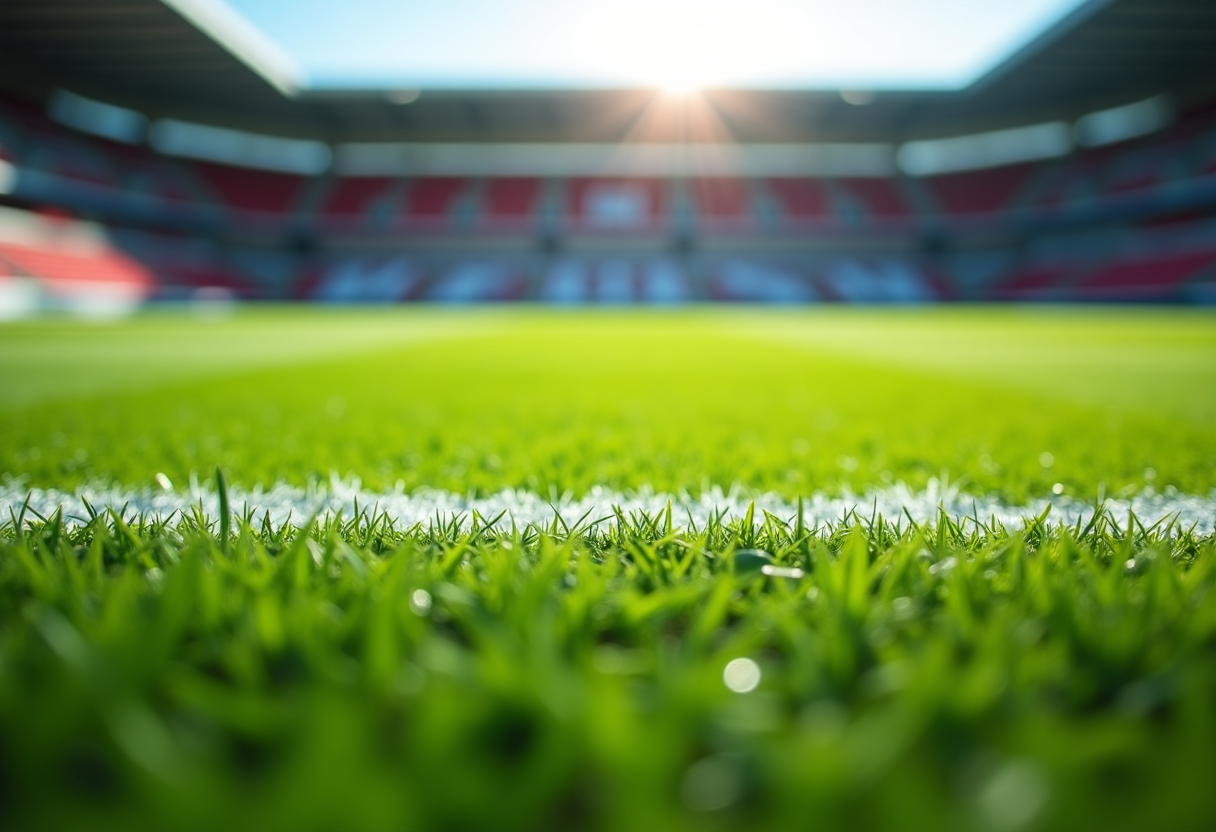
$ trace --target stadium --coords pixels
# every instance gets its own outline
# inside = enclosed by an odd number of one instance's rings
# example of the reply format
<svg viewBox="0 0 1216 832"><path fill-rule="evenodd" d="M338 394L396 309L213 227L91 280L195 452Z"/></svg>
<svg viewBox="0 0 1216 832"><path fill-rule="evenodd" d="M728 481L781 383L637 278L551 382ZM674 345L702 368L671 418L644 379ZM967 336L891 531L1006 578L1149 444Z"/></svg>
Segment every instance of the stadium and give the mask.
<svg viewBox="0 0 1216 832"><path fill-rule="evenodd" d="M1216 9L1201 0L789 3L389 3L378 0L6 0L0 7L0 808L4 829L489 829L1208 830L1216 824L1216 129Z"/></svg>

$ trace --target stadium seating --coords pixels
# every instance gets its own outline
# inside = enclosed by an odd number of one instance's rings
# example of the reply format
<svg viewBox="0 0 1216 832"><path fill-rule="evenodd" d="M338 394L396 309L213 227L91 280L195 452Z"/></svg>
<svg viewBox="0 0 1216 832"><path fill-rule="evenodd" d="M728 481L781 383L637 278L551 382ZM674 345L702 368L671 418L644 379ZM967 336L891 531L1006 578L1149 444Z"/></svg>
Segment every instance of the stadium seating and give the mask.
<svg viewBox="0 0 1216 832"><path fill-rule="evenodd" d="M831 215L831 208L829 200L820 182L810 178L776 178L766 181L767 190L777 201L783 219L797 221L828 219Z"/></svg>
<svg viewBox="0 0 1216 832"><path fill-rule="evenodd" d="M1074 288L1079 298L1092 299L1150 300L1170 297L1186 280L1204 275L1212 278L1212 268L1216 263L1216 243L1210 249L1174 254L1157 254L1144 258L1111 260Z"/></svg>
<svg viewBox="0 0 1216 832"><path fill-rule="evenodd" d="M1021 263L1013 267L983 293L992 300L1033 300L1060 299L1059 291L1073 280L1075 269L1068 263Z"/></svg>
<svg viewBox="0 0 1216 832"><path fill-rule="evenodd" d="M376 202L387 194L392 184L391 178L380 176L344 177L335 179L320 203L318 212L324 219L333 220L360 221L368 219L368 213Z"/></svg>
<svg viewBox="0 0 1216 832"><path fill-rule="evenodd" d="M441 223L454 220L456 203L465 190L468 184L465 179L456 177L419 177L408 184L403 207L403 218L406 222Z"/></svg>
<svg viewBox="0 0 1216 832"><path fill-rule="evenodd" d="M822 276L821 291L824 296L834 300L853 303L915 303L942 299L933 285L912 262L896 259L838 258L828 267Z"/></svg>
<svg viewBox="0 0 1216 832"><path fill-rule="evenodd" d="M574 178L566 182L566 198L563 209L567 226L579 230L634 230L659 228L665 224L667 181L659 178Z"/></svg>
<svg viewBox="0 0 1216 832"><path fill-rule="evenodd" d="M484 186L482 218L490 224L501 225L525 225L536 218L538 214L543 183L540 179L532 177L501 177L490 179Z"/></svg>
<svg viewBox="0 0 1216 832"><path fill-rule="evenodd" d="M710 299L756 302L903 302L943 298L1041 300L1153 300L1210 295L1189 290L1211 284L1211 265L1192 238L1216 237L1216 107L1189 113L1156 134L1072 153L1062 158L931 176L682 177L366 176L332 174L310 177L179 158L73 131L23 102L0 98L0 152L12 190L0 203L88 217L111 243L91 254L10 246L3 268L52 289L76 271L84 282L137 288L141 297L180 297L213 289L244 297L296 297L327 301L473 301L526 298L558 303L657 303ZM985 251L1008 266L974 277L957 278L956 257ZM1104 240L1126 240L1134 256L1112 255ZM833 251L825 258L796 252Z"/></svg>
<svg viewBox="0 0 1216 832"><path fill-rule="evenodd" d="M1032 164L1016 164L982 170L927 177L924 181L938 208L946 214L967 216L996 213L1008 208L1039 166Z"/></svg>
<svg viewBox="0 0 1216 832"><path fill-rule="evenodd" d="M407 256L386 258L343 258L325 265L307 283L299 295L306 299L330 302L366 303L373 302L397 302L415 299L425 285L425 276L420 265Z"/></svg>
<svg viewBox="0 0 1216 832"><path fill-rule="evenodd" d="M266 214L284 214L289 212L305 181L303 177L292 174L247 169L206 162L194 162L190 167L214 195L216 201L236 210Z"/></svg>
<svg viewBox="0 0 1216 832"><path fill-rule="evenodd" d="M853 178L838 178L835 183L841 195L859 208L864 218L875 220L906 219L911 218L913 211L902 192L897 179L891 178Z"/></svg>
<svg viewBox="0 0 1216 832"><path fill-rule="evenodd" d="M39 281L51 295L105 294L134 299L148 298L154 293L156 284L154 276L141 264L117 252L104 249L94 250L73 250L58 246L32 246L0 241L0 260L11 274L27 276Z"/></svg>
<svg viewBox="0 0 1216 832"><path fill-rule="evenodd" d="M264 297L266 292L242 275L222 266L205 264L165 262L148 266L155 275L159 284L158 295L170 299L187 299L210 296L230 296L235 298L252 300Z"/></svg>
<svg viewBox="0 0 1216 832"><path fill-rule="evenodd" d="M541 282L537 299L556 304L615 304L638 303L662 304L677 303L693 299L694 294L684 269L677 263L667 259L654 259L639 262L616 258L600 260L589 260L568 258L555 263L547 272Z"/></svg>
<svg viewBox="0 0 1216 832"><path fill-rule="evenodd" d="M495 302L521 300L525 298L527 282L523 274L510 264L495 260L473 260L450 265L425 291L423 299L433 302L458 304Z"/></svg>
<svg viewBox="0 0 1216 832"><path fill-rule="evenodd" d="M753 219L751 200L747 182L742 179L716 177L712 178L693 178L688 181L688 189L694 210L700 222L706 225L727 224L736 225L746 223Z"/></svg>
<svg viewBox="0 0 1216 832"><path fill-rule="evenodd" d="M710 298L717 300L760 303L802 303L821 299L808 280L795 268L787 265L736 259L729 259L719 265L710 280Z"/></svg>

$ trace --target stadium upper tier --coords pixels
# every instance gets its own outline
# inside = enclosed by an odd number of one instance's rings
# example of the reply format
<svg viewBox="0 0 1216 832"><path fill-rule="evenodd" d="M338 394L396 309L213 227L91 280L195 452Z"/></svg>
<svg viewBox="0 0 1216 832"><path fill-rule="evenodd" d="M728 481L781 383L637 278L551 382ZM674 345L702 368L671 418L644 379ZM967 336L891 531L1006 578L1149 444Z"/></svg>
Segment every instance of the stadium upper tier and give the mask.
<svg viewBox="0 0 1216 832"><path fill-rule="evenodd" d="M162 154L146 146L108 140L66 128L24 102L0 102L0 200L17 209L42 209L42 215L0 224L0 274L38 278L51 296L67 296L75 285L113 287L122 298L168 296L213 289L250 297L302 297L336 301L381 300L611 302L1010 299L1210 300L1216 251L1216 108L1192 111L1150 135L1045 159L935 175L831 173L820 175L580 175L350 175L327 170L313 175L254 169Z"/></svg>

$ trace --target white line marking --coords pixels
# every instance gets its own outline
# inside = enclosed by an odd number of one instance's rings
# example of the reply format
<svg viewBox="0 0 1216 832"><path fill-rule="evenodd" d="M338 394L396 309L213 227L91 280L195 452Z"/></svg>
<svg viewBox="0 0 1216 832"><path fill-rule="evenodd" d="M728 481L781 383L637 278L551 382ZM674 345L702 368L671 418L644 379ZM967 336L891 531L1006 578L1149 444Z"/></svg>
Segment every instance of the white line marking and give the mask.
<svg viewBox="0 0 1216 832"><path fill-rule="evenodd" d="M229 502L235 512L253 511L259 520L268 512L273 523L303 522L315 514L353 516L355 507L386 513L401 525L428 524L461 516L467 526L474 511L486 522L503 514L503 523L550 525L556 512L572 527L578 520L613 522L616 507L627 517L640 511L655 517L671 503L674 522L682 528L704 528L711 518L742 519L753 500L760 523L766 511L787 522L797 514L797 502L778 495L714 488L699 495L658 493L646 488L622 492L596 486L579 499L568 494L552 500L532 492L507 490L491 495L471 498L443 491L423 490L407 493L401 490L383 493L365 491L357 481L335 481L303 488L279 484L267 489L229 489ZM976 519L985 524L993 520L1015 529L1052 506L1047 521L1055 525L1085 523L1093 516L1094 504L1064 496L1035 500L1020 506L1007 505L992 497L969 495L931 481L924 490L915 491L901 483L862 494L813 494L803 498L804 523L809 527L837 525L853 511L862 519L875 515L894 521L936 522L942 512L956 521ZM206 517L215 519L219 501L213 489L193 483L186 491L87 486L72 492L28 487L18 482L0 485L0 518L18 514L27 500L29 508L46 517L62 506L65 519L83 523L88 517L85 500L97 510L114 509L128 518L138 515L162 519L200 507ZM1126 522L1129 510L1146 526L1173 519L1183 528L1210 535L1216 528L1216 489L1206 496L1183 494L1171 488L1162 493L1149 490L1130 497L1106 500L1102 506L1115 518Z"/></svg>

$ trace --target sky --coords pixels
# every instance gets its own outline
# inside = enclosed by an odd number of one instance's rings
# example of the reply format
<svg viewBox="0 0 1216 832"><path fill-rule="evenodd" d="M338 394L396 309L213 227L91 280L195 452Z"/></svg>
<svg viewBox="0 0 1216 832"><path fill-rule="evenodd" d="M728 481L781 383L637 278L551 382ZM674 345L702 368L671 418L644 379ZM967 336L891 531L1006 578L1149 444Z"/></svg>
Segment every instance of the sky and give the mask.
<svg viewBox="0 0 1216 832"><path fill-rule="evenodd" d="M597 88L890 89L960 89L974 82L1087 0L708 0L225 0L295 60L313 88L461 89L466 88Z"/></svg>

